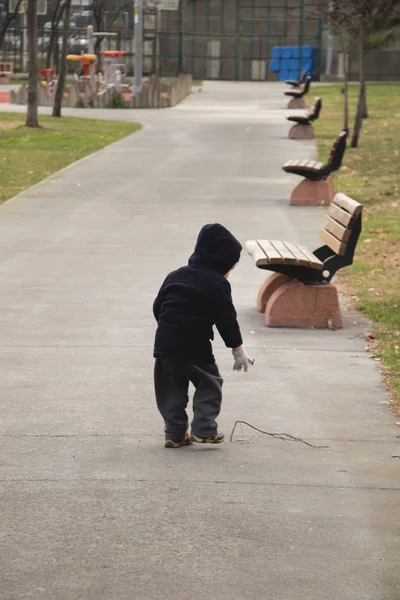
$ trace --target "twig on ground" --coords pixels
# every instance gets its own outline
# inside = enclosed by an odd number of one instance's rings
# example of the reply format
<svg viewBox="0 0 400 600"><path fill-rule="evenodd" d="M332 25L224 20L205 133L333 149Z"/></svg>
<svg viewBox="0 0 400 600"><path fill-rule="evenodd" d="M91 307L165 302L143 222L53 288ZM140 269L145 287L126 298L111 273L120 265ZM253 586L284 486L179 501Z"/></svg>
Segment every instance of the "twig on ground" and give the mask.
<svg viewBox="0 0 400 600"><path fill-rule="evenodd" d="M304 444L312 448L320 449L324 449L329 448L329 446L321 445L315 445L308 442L298 437L285 433L272 433L264 431L244 421L237 420L232 430L230 438L230 442L234 441L233 440L234 433L238 424L245 425L261 433L269 436L283 441L287 443L291 441L295 442L299 442Z"/></svg>

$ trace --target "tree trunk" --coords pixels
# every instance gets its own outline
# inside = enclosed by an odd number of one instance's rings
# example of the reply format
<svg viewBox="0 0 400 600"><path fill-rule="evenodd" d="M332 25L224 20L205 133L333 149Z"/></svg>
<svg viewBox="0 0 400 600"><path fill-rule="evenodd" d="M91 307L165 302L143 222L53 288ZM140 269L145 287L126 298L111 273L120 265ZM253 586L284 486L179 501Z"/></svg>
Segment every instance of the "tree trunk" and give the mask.
<svg viewBox="0 0 400 600"><path fill-rule="evenodd" d="M101 45L104 39L103 37L97 37L96 40L94 50L94 54L98 55L101 49ZM99 58L98 60L100 60L100 55Z"/></svg>
<svg viewBox="0 0 400 600"><path fill-rule="evenodd" d="M364 66L365 52L364 45L363 36L362 33L360 37L359 48L359 91L356 115L351 145L352 148L357 148L359 143L359 138L362 126L363 116L363 112L365 105L365 79Z"/></svg>
<svg viewBox="0 0 400 600"><path fill-rule="evenodd" d="M62 102L64 94L65 82L66 78L69 32L71 5L71 0L65 0L64 9L64 23L62 49L58 79L53 108L53 117L61 117Z"/></svg>
<svg viewBox="0 0 400 600"><path fill-rule="evenodd" d="M50 37L47 49L46 57L46 61L45 63L47 70L51 67L53 52L55 38L55 34L56 34L55 30L52 28L50 33Z"/></svg>
<svg viewBox="0 0 400 600"><path fill-rule="evenodd" d="M104 31L104 11L103 13L104 6L100 5L94 15L95 25L96 28L95 31L100 32ZM97 56L100 51L102 42L104 38L100 37L96 37L95 42L94 49L94 53ZM100 56L98 56L98 60L100 60Z"/></svg>
<svg viewBox="0 0 400 600"><path fill-rule="evenodd" d="M28 54L29 65L28 70L29 75L28 88L26 126L29 127L36 128L39 126L38 119L38 89L37 85L38 81L37 54L37 0L28 0L27 15Z"/></svg>
<svg viewBox="0 0 400 600"><path fill-rule="evenodd" d="M362 103L362 119L370 118L369 117L367 101L367 88L365 78L365 62L367 54L367 52L364 48L363 59L363 84L364 90L363 88Z"/></svg>
<svg viewBox="0 0 400 600"><path fill-rule="evenodd" d="M366 82L364 82L364 98L362 111L362 118L365 119L369 118L368 106L367 101L367 89Z"/></svg>
<svg viewBox="0 0 400 600"><path fill-rule="evenodd" d="M343 59L343 81L344 85L343 92L344 96L343 129L349 134L349 101L348 88L349 90L348 82L348 72L349 56L348 52L349 48L349 44L346 36L343 30L340 30L338 35L340 44L340 48Z"/></svg>
<svg viewBox="0 0 400 600"><path fill-rule="evenodd" d="M65 3L62 4L62 0L58 0L57 6L55 7L51 23L51 29L49 41L46 58L46 68L50 68L51 66L52 59L55 42L58 42L58 28L64 12L65 7Z"/></svg>
<svg viewBox="0 0 400 600"><path fill-rule="evenodd" d="M344 63L344 130L349 133L349 109L348 82L348 55L346 52Z"/></svg>

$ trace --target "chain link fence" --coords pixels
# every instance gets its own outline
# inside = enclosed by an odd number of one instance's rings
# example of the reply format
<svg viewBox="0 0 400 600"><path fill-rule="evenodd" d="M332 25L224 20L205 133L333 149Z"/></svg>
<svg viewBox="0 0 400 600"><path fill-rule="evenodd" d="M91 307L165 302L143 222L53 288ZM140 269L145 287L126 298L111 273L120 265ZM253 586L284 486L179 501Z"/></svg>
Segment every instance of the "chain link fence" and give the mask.
<svg viewBox="0 0 400 600"><path fill-rule="evenodd" d="M162 11L146 7L144 21L144 75L154 73L164 76L175 76L181 72L191 73L196 80L214 79L258 81L277 80L277 74L271 70L274 47L311 47L315 49L313 75L315 79L323 78L326 72L327 32L323 20L315 17L315 5L317 0L201 0L181 0L178 10ZM366 72L370 81L400 80L400 48L371 51L367 57ZM104 39L101 48L105 50L117 49L127 52L124 60L127 64L129 75L133 70L133 16L128 9L112 26L117 32L117 37ZM26 71L26 37L24 29L19 22L15 27L9 28L0 51L0 61L13 61L15 73ZM46 17L41 17L38 38L39 66L43 68L51 63L57 70L61 47L62 30L57 31L53 39ZM69 52L77 54L87 51L87 39L86 26L93 23L90 11L75 15L69 43ZM342 57L334 46L331 74L340 76ZM357 80L358 60L355 52L349 58L350 80Z"/></svg>

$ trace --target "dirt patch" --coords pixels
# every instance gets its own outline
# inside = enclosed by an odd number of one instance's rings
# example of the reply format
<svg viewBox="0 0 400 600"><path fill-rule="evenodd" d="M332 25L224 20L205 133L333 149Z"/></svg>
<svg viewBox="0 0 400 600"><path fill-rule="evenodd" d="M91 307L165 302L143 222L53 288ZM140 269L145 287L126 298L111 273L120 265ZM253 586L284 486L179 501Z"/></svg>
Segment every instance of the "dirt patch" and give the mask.
<svg viewBox="0 0 400 600"><path fill-rule="evenodd" d="M21 122L15 121L1 121L1 113L0 115L0 133L4 131L15 129L19 127L21 127Z"/></svg>

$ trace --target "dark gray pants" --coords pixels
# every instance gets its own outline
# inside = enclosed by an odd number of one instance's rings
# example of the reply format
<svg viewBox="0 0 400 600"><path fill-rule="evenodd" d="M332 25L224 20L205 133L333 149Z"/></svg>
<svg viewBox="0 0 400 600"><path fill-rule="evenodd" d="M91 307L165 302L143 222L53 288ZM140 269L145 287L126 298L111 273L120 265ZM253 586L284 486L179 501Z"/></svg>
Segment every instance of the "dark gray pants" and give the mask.
<svg viewBox="0 0 400 600"><path fill-rule="evenodd" d="M191 427L191 433L200 437L207 437L215 435L217 431L216 419L220 412L222 397L222 386L223 382L216 363L208 365L195 365L162 358L156 358L154 376L157 405L165 423L165 436L167 440L179 441L183 439L188 430L189 423L186 409L189 399L188 395L189 381L196 387L193 399L193 408L194 416Z"/></svg>

